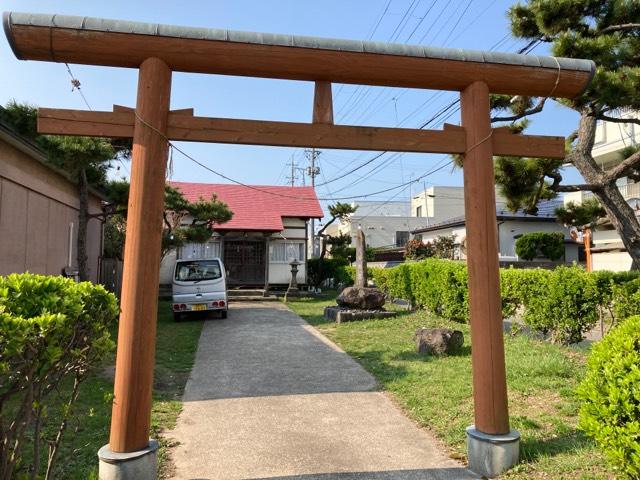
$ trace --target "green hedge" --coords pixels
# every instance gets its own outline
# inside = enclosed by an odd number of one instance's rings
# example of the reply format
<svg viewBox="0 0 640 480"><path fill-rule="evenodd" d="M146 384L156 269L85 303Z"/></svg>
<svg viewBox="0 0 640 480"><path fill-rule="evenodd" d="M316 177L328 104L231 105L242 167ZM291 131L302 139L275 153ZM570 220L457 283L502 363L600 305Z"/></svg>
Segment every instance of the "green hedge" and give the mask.
<svg viewBox="0 0 640 480"><path fill-rule="evenodd" d="M116 298L102 287L87 282L77 283L67 278L28 274L0 276L0 420L0 451L0 478L26 478L30 472L33 478L39 478L41 463L36 455L30 456L24 452L48 452L47 470L53 470L62 437L70 418L80 385L91 371L102 366L102 362L114 347L109 330L116 321L119 311ZM59 387L72 382L73 386L71 393ZM57 431L57 436L50 434Z"/></svg>
<svg viewBox="0 0 640 480"><path fill-rule="evenodd" d="M553 270L537 269L501 269L501 287L503 314L506 318L521 311L525 323L534 330L549 336L554 342L568 344L580 341L585 333L595 325L601 313L609 311L616 314L616 318L624 318L631 314L640 314L640 280L638 272L600 272L588 273L578 267L561 266ZM469 314L466 263L431 258L420 262L405 263L389 269L369 268L370 277L389 297L409 300L417 307L424 308L438 315L457 321L467 321ZM353 277L353 270L345 270L345 276Z"/></svg>
<svg viewBox="0 0 640 480"><path fill-rule="evenodd" d="M321 287L326 280L333 279L335 283L345 282L345 268L350 264L348 260L341 258L312 258L307 260L307 275L308 283L315 287Z"/></svg>
<svg viewBox="0 0 640 480"><path fill-rule="evenodd" d="M580 426L589 436L593 437L607 456L627 478L640 478L640 316L634 316L626 320L616 327L600 342L594 346L588 362L587 376L578 389L578 395L583 402L580 411Z"/></svg>

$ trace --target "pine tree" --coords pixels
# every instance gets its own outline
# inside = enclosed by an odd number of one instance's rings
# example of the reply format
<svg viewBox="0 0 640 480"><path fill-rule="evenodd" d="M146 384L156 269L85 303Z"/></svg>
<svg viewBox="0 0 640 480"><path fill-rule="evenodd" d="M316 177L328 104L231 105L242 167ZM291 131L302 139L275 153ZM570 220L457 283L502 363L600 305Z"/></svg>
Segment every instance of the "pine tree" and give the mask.
<svg viewBox="0 0 640 480"><path fill-rule="evenodd" d="M345 220L356 211L358 207L346 203L336 202L335 204L329 205L328 209L331 217L329 221L316 233L321 239L321 250L320 257L321 259L325 257L327 249L327 235L324 233L330 225L334 223L337 220Z"/></svg>
<svg viewBox="0 0 640 480"><path fill-rule="evenodd" d="M637 148L624 151L620 163L607 170L598 165L592 156L597 120L640 124L640 118L619 118L617 112L624 109L640 110L640 3L636 0L529 0L512 7L508 13L514 37L528 40L532 45L538 42L549 43L553 56L592 59L597 67L593 81L582 95L574 99L553 99L561 104L578 112L580 116L578 127L568 139L567 155L564 161L509 158L499 158L496 162L496 179L511 209L521 208L530 213L536 213L539 200L555 197L560 192L591 191L601 204L609 220L620 236L636 268L640 267L640 223L617 187L616 180L622 177L640 181L640 152ZM516 123L543 110L548 99L494 95L491 100L496 115L492 120L496 122L509 122L522 129L527 125ZM583 177L584 183L570 186L563 182L563 162L575 167Z"/></svg>

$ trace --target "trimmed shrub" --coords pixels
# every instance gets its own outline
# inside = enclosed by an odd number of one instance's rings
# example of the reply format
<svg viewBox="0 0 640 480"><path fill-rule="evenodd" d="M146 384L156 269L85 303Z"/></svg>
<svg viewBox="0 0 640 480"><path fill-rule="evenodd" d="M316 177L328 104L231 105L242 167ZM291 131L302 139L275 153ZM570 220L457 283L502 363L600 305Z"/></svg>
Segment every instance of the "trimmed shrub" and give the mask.
<svg viewBox="0 0 640 480"><path fill-rule="evenodd" d="M640 271L617 272L605 271L597 271L591 273L597 285L598 301L600 305L600 309L609 313L616 319L623 319L633 315L640 314L640 308L638 308L638 296L634 300L633 295L640 287Z"/></svg>
<svg viewBox="0 0 640 480"><path fill-rule="evenodd" d="M311 258L307 260L307 277L310 284L315 287L321 287L326 280L333 279L337 284L344 279L343 267L346 267L349 263L349 261L343 258Z"/></svg>
<svg viewBox="0 0 640 480"><path fill-rule="evenodd" d="M388 284L387 286L388 279L388 272L391 270L377 267L372 268L368 268L368 274L370 279L374 282L376 286L382 290L388 295Z"/></svg>
<svg viewBox="0 0 640 480"><path fill-rule="evenodd" d="M640 316L634 316L629 318L616 327L600 342L595 345L589 358L586 378L578 388L577 393L582 402L579 425L586 434L593 437L612 463L627 477L636 479L640 478Z"/></svg>
<svg viewBox="0 0 640 480"><path fill-rule="evenodd" d="M534 329L549 335L554 343L568 344L575 343L582 340L585 332L594 327L598 319L598 297L594 278L579 267L566 267L562 266L548 272L546 281L535 287L538 291L527 299L525 307L524 321Z"/></svg>
<svg viewBox="0 0 640 480"><path fill-rule="evenodd" d="M411 282L411 271L414 264L402 264L388 270L386 277L386 290L389 297L398 298L408 300L414 304L414 297Z"/></svg>
<svg viewBox="0 0 640 480"><path fill-rule="evenodd" d="M413 239L408 241L405 245L405 258L411 260L419 260L434 256L435 252L433 245L430 243L423 243L422 240Z"/></svg>
<svg viewBox="0 0 640 480"><path fill-rule="evenodd" d="M31 452L43 452L42 443L48 446L47 478L51 478L58 448L78 394L80 384L114 347L108 330L118 317L118 307L115 297L102 287L87 282L77 283L68 278L28 274L13 274L6 277L0 277L0 417L7 420L0 422L0 478L19 478L29 472L37 479L41 461L36 453L29 456L30 463L21 455L26 442L30 443ZM62 405L50 398L52 392L59 392L54 397L67 396ZM71 391L59 388L64 382L73 384Z"/></svg>
<svg viewBox="0 0 640 480"><path fill-rule="evenodd" d="M436 259L428 259L413 266L410 276L410 286L412 290L414 303L418 306L426 308L436 314L452 320L461 321L467 321L469 317L467 271L465 263Z"/></svg>
<svg viewBox="0 0 640 480"><path fill-rule="evenodd" d="M557 232L550 233L548 232L531 232L523 235L516 240L515 247L516 254L521 258L525 260L532 260L538 257L544 257L553 261L562 258L565 252L564 239L564 234Z"/></svg>
<svg viewBox="0 0 640 480"><path fill-rule="evenodd" d="M533 330L549 336L552 341L564 344L579 342L587 331L594 327L603 309L616 310L616 316L640 314L640 277L637 272L624 272L620 273L604 272L588 273L578 267L559 266L555 270L506 268L500 270L501 280L502 312L504 317L512 316L522 310L524 322ZM466 264L462 262L430 258L419 262L405 263L389 269L369 268L369 276L391 298L402 298L445 318L458 321L469 321L468 278ZM355 271L350 267L344 267L352 284Z"/></svg>
<svg viewBox="0 0 640 480"><path fill-rule="evenodd" d="M500 270L501 282L501 290L503 313L504 318L514 315L519 307L527 307L531 298L537 295L542 294L548 281L551 271L542 269L521 269L509 268Z"/></svg>
<svg viewBox="0 0 640 480"><path fill-rule="evenodd" d="M640 279L635 279L625 283L614 284L612 281L611 286L611 300L615 319L622 319L636 315L640 315Z"/></svg>

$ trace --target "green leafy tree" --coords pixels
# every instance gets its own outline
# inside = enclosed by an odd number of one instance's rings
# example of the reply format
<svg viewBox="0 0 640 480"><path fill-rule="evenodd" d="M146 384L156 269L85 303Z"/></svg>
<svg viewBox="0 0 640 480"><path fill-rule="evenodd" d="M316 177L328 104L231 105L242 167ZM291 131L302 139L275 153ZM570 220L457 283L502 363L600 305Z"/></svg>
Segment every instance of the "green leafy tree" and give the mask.
<svg viewBox="0 0 640 480"><path fill-rule="evenodd" d="M225 203L218 200L216 195L212 195L209 199L200 198L194 202L189 202L179 190L166 184L163 218L162 247L162 258L171 251L182 246L187 243L204 243L210 239L213 233L215 225L226 223L232 219L233 213ZM129 188L128 182L122 181L115 181L108 184L107 189L114 209L114 213L109 220L106 231L106 236L109 241L108 246L109 253L117 258L123 258L124 236L126 229L126 211L128 202Z"/></svg>
<svg viewBox="0 0 640 480"><path fill-rule="evenodd" d="M329 226L333 224L337 220L345 220L349 218L349 216L356 212L358 207L346 203L336 202L336 203L328 206L329 213L331 217L317 233L317 234L321 239L321 249L320 258L324 258L327 250L327 238L329 236L324 233Z"/></svg>
<svg viewBox="0 0 640 480"><path fill-rule="evenodd" d="M31 141L44 152L48 163L65 173L78 186L79 202L77 245L77 260L80 280L88 280L87 229L91 216L89 210L89 192L90 186L101 188L106 184L107 172L111 165L111 161L121 156L126 156L130 150L113 147L115 143L108 139L91 137L61 136L41 135L37 133L37 107L11 101L4 108L0 108L0 120L26 139Z"/></svg>
<svg viewBox="0 0 640 480"><path fill-rule="evenodd" d="M591 191L600 203L610 221L620 236L636 267L640 266L640 223L617 187L616 180L622 177L640 180L640 152L636 147L622 152L620 161L616 166L606 169L596 163L592 155L597 122L601 120L619 123L640 123L638 118L621 118L615 113L623 109L640 110L640 2L633 0L529 0L512 6L508 13L512 34L517 38L529 40L531 45L541 42L549 44L553 56L593 59L597 66L594 79L584 93L575 99L553 99L560 104L577 112L580 116L578 127L568 139L566 158L562 161L557 160L504 157L496 161L496 179L512 210L521 208L528 213L536 213L538 202L564 192ZM494 95L491 102L495 113L492 122L508 122L520 129L527 127L521 120L543 110L549 99ZM563 164L570 164L578 170L585 181L580 184L565 184L563 177Z"/></svg>

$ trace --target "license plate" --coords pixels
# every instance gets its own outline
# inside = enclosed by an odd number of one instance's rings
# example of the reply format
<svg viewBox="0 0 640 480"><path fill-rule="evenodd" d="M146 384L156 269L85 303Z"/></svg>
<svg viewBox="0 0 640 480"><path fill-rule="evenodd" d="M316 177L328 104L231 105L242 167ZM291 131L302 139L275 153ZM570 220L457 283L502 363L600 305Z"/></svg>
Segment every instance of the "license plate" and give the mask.
<svg viewBox="0 0 640 480"><path fill-rule="evenodd" d="M193 305L192 306L192 310L195 311L199 311L206 310L206 304L195 304Z"/></svg>

